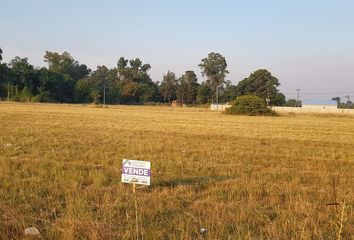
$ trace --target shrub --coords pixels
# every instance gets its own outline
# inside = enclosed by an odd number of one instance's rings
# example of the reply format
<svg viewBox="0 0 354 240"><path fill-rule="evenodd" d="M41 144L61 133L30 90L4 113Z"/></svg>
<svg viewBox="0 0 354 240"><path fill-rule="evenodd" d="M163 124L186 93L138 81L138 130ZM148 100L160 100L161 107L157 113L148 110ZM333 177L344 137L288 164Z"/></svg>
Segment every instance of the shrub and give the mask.
<svg viewBox="0 0 354 240"><path fill-rule="evenodd" d="M275 115L275 112L273 111L267 106L265 101L261 98L257 96L253 95L246 95L244 96L240 96L235 99L232 103L231 107L227 108L225 111L226 114L248 115L253 116L268 115Z"/></svg>
<svg viewBox="0 0 354 240"><path fill-rule="evenodd" d="M39 93L34 97L32 99L33 102L55 102L52 98L51 100L51 95L49 91L45 91L44 88L40 88Z"/></svg>
<svg viewBox="0 0 354 240"><path fill-rule="evenodd" d="M30 102L32 97L31 92L27 87L24 87L21 92L19 96L20 100L21 101L26 102Z"/></svg>

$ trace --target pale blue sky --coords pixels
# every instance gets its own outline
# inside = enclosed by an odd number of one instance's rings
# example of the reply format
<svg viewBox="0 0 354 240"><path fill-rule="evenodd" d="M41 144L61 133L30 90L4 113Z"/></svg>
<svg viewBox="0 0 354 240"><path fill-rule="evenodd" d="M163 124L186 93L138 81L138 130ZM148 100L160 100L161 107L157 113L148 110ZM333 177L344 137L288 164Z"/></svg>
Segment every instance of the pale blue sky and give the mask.
<svg viewBox="0 0 354 240"><path fill-rule="evenodd" d="M137 0L123 1L105 0L101 1L67 0L56 1L52 0L0 0L0 46L4 52L3 56L6 63L15 56L29 57L31 63L37 66L44 66L43 55L46 50L59 52L68 51L76 59L94 69L99 65L113 67L120 56L131 58L139 57L143 62L150 63L152 67L150 74L154 81L161 81L163 74L170 70L179 75L186 70L195 70L202 82L198 63L211 51L219 52L226 57L230 73L227 78L236 83L246 77L253 71L259 68L267 68L282 82L281 90L287 93L294 92L296 88L301 88L303 92L351 92L354 97L354 1L346 0L252 0L248 1L204 0ZM341 96L346 94L330 94L328 95L303 95L304 99L322 98L327 99L335 95Z"/></svg>

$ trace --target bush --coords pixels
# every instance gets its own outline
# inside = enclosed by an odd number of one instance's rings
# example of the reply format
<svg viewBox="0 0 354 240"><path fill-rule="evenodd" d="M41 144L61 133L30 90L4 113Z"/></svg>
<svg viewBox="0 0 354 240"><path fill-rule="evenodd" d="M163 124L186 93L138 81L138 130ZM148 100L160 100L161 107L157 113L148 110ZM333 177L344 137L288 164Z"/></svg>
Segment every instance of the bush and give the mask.
<svg viewBox="0 0 354 240"><path fill-rule="evenodd" d="M20 101L25 102L30 102L32 97L31 92L27 87L24 87L21 92L19 96L20 100Z"/></svg>
<svg viewBox="0 0 354 240"><path fill-rule="evenodd" d="M226 109L224 113L228 114L247 115L254 116L269 115L267 116L274 115L275 115L275 112L273 111L267 106L265 101L261 98L257 96L251 95L246 95L244 96L240 96L236 98L237 99L232 102L232 106Z"/></svg>
<svg viewBox="0 0 354 240"><path fill-rule="evenodd" d="M49 92L44 90L44 88L40 88L39 93L33 98L32 99L33 102L54 102L56 101L52 100Z"/></svg>

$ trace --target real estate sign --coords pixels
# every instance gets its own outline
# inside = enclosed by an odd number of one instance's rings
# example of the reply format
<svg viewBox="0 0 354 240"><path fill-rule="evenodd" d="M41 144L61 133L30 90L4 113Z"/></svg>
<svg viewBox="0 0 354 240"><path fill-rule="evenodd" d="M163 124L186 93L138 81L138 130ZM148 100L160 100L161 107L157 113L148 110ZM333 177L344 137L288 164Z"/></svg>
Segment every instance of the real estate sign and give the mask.
<svg viewBox="0 0 354 240"><path fill-rule="evenodd" d="M148 161L133 160L123 159L122 166L122 182L125 183L132 183L142 185L150 185L150 162Z"/></svg>

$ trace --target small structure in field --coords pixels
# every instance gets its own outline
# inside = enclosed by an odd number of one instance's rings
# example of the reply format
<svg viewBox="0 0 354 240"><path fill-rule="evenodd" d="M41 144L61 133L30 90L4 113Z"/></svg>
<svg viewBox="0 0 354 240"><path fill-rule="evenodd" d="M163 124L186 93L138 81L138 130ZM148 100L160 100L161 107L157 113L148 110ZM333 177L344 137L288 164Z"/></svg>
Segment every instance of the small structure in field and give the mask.
<svg viewBox="0 0 354 240"><path fill-rule="evenodd" d="M174 107L178 107L179 106L177 100L173 100L172 102L171 100L171 106Z"/></svg>
<svg viewBox="0 0 354 240"><path fill-rule="evenodd" d="M214 103L210 105L210 110L215 111L223 111L227 108L231 107L231 104L228 103L224 104L214 104Z"/></svg>
<svg viewBox="0 0 354 240"><path fill-rule="evenodd" d="M175 100L171 101L171 106L174 107L185 107L188 105L184 104L183 104L177 101L178 100Z"/></svg>

